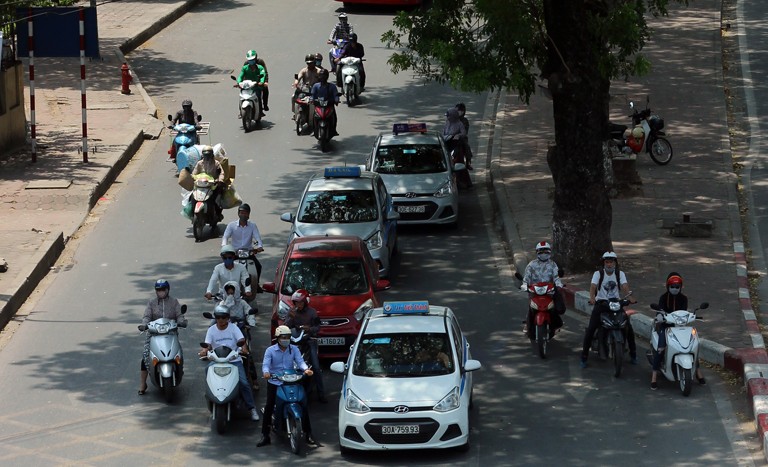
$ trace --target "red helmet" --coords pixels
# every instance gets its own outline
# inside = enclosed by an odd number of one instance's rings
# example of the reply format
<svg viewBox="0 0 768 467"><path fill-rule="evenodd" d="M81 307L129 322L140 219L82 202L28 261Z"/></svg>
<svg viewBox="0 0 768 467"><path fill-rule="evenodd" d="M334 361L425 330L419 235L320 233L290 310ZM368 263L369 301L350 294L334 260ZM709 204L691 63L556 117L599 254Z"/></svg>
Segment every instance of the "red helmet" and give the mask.
<svg viewBox="0 0 768 467"><path fill-rule="evenodd" d="M671 285L678 285L682 287L683 283L683 281L680 275L674 274L670 274L666 282L666 286L668 287Z"/></svg>
<svg viewBox="0 0 768 467"><path fill-rule="evenodd" d="M309 301L309 292L304 289L298 289L292 294L291 299L293 303L304 302L306 305Z"/></svg>

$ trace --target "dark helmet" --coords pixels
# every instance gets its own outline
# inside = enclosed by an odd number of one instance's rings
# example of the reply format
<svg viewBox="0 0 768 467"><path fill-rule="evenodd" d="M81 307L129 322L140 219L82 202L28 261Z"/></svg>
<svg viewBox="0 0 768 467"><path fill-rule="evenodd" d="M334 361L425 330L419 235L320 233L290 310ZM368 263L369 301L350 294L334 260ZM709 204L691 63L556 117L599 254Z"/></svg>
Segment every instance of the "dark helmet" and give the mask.
<svg viewBox="0 0 768 467"><path fill-rule="evenodd" d="M185 99L184 101L183 99L182 106L184 108L191 108L193 104L191 100L187 99Z"/></svg>
<svg viewBox="0 0 768 467"><path fill-rule="evenodd" d="M350 41L357 42L358 38L357 34L355 33L351 33L349 37Z"/></svg>
<svg viewBox="0 0 768 467"><path fill-rule="evenodd" d="M315 62L315 58L314 54L307 54L305 57L305 63L308 64L314 64Z"/></svg>
<svg viewBox="0 0 768 467"><path fill-rule="evenodd" d="M249 213L251 212L251 208L249 204L245 203L244 203L238 207L238 212L241 211L245 211Z"/></svg>
<svg viewBox="0 0 768 467"><path fill-rule="evenodd" d="M319 77L320 81L324 82L328 82L327 81L329 77L329 71L326 69L322 69L319 74Z"/></svg>
<svg viewBox="0 0 768 467"><path fill-rule="evenodd" d="M348 18L347 14L345 12L341 12L338 16L339 20L343 22L346 22Z"/></svg>
<svg viewBox="0 0 768 467"><path fill-rule="evenodd" d="M466 113L466 107L464 103L462 102L459 103L455 105L456 109L460 111L465 111Z"/></svg>
<svg viewBox="0 0 768 467"><path fill-rule="evenodd" d="M202 157L208 159L213 158L214 154L213 148L207 145L202 148Z"/></svg>
<svg viewBox="0 0 768 467"><path fill-rule="evenodd" d="M164 279L158 279L155 283L154 287L156 291L157 290L162 290L164 289L169 291L170 289L170 285L168 281Z"/></svg>

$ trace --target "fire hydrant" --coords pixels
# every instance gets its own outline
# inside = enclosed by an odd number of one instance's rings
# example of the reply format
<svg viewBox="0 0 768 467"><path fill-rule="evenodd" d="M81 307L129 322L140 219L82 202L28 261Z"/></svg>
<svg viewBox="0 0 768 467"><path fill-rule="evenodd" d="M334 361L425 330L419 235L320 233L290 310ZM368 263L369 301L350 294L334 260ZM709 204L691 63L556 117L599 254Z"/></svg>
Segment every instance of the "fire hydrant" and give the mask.
<svg viewBox="0 0 768 467"><path fill-rule="evenodd" d="M121 67L122 83L121 94L130 94L131 92L129 86L132 82L133 79L129 68L126 62Z"/></svg>

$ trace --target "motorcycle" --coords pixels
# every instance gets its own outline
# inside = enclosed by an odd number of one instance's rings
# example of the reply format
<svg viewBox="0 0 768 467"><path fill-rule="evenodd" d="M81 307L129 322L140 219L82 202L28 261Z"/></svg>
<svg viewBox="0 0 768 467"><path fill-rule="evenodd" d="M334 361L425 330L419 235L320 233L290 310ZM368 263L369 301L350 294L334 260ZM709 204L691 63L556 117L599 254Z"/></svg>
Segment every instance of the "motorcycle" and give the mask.
<svg viewBox="0 0 768 467"><path fill-rule="evenodd" d="M170 149L168 150L169 158L175 161L179 150L183 148L189 148L196 144L199 144L199 138L197 129L195 125L184 123L179 123L174 126L170 124L167 128L171 130L170 135L172 139L172 143ZM169 121L173 122L173 116L169 114L167 117ZM203 118L198 114L197 119L199 124Z"/></svg>
<svg viewBox="0 0 768 467"><path fill-rule="evenodd" d="M309 88L305 86L298 90L295 94L294 118L296 127L296 134L301 136L304 131L304 125L306 125L311 132L314 128L313 123L314 119L310 119L310 114L314 115L314 112L309 108L312 106L312 102ZM298 74L295 74L293 78L298 79Z"/></svg>
<svg viewBox="0 0 768 467"><path fill-rule="evenodd" d="M272 374L269 380L281 381L282 383L277 390L275 408L273 416L272 425L278 434L283 430L287 434L292 452L301 456L306 452L307 446L302 418L307 399L306 393L302 382L304 375L301 371L288 370L284 372Z"/></svg>
<svg viewBox="0 0 768 467"><path fill-rule="evenodd" d="M245 346L248 350L248 354L241 355L246 373L247 380L254 391L258 391L260 388L258 380L260 374L257 370L251 347L251 329L256 326L256 320L255 315L258 314L258 308L251 308L248 312L244 319L233 315L230 316L230 322L236 325L241 331L245 339ZM218 305L222 305L226 306L224 302L221 294L216 294L214 297ZM215 325L215 320L211 314L211 325ZM204 316L208 317L208 315L204 313Z"/></svg>
<svg viewBox="0 0 768 467"><path fill-rule="evenodd" d="M344 39L335 39L337 40L327 42L333 45L329 52L329 66L333 67L332 71L337 75L337 84L341 84L340 76L338 75L340 72L340 65L336 63L336 59L340 59L344 49L348 41Z"/></svg>
<svg viewBox="0 0 768 467"><path fill-rule="evenodd" d="M343 93L346 99L346 103L349 108L359 102L359 96L361 91L360 82L360 72L361 62L365 60L355 57L345 57L340 60L339 66L341 70L343 85Z"/></svg>
<svg viewBox="0 0 768 467"><path fill-rule="evenodd" d="M256 294L256 290L259 286L258 281L258 274L255 260L251 256L251 251L254 251L254 257L260 250L238 249L237 252L237 257L236 261L245 267L250 277L250 284L252 287L254 292L250 299L243 295L243 299L250 303L255 299Z"/></svg>
<svg viewBox="0 0 768 467"><path fill-rule="evenodd" d="M180 385L183 377L183 354L178 337L178 325L176 321L165 318L160 318L147 324L146 331L150 336L149 349L149 363L148 368L150 378L155 387L161 390L166 401L170 403L174 397L174 389ZM181 305L181 313L186 314L187 305Z"/></svg>
<svg viewBox="0 0 768 467"><path fill-rule="evenodd" d="M244 131L247 132L261 127L262 110L260 105L259 94L261 91L259 83L251 80L244 80L239 83L235 83L235 87L239 87L240 91L239 98L239 107ZM231 76L231 79L237 81L237 77Z"/></svg>
<svg viewBox="0 0 768 467"><path fill-rule="evenodd" d="M596 335L598 351L602 359L612 359L614 364L614 377L620 377L622 370L624 354L627 349L627 329L629 322L629 316L623 308L630 303L626 297L621 299L617 298L612 298L608 300L597 301L606 303L601 312L601 326L597 331Z"/></svg>
<svg viewBox="0 0 768 467"><path fill-rule="evenodd" d="M663 314L663 321L668 327L664 330L666 337L666 348L663 352L660 371L669 381L678 381L681 392L686 397L690 395L692 386L692 377L698 362L699 344L698 332L691 324L702 318L696 316L696 311L709 308L709 304L704 302L692 312L685 310L678 310L665 314L657 304L651 304L651 308ZM657 332L652 327L650 336L651 350L647 354L648 361L653 366L653 357L658 351L659 337Z"/></svg>
<svg viewBox="0 0 768 467"><path fill-rule="evenodd" d="M332 120L335 109L335 102L324 99L318 99L313 102L314 107L313 128L315 138L319 141L321 150L324 154L330 150L330 142L333 137L332 128Z"/></svg>
<svg viewBox="0 0 768 467"><path fill-rule="evenodd" d="M457 135L452 135L448 137L444 137L453 165L453 171L456 177L457 186L462 189L467 189L471 188L473 184L468 170L466 165L465 152L465 145L462 143Z"/></svg>
<svg viewBox="0 0 768 467"><path fill-rule="evenodd" d="M211 226L212 232L216 232L218 223L220 219L213 204L212 195L217 183L211 177L206 174L200 174L195 178L194 185L194 189L192 193L192 198L195 202L192 221L193 233L196 242L202 241L203 237L204 228L207 223Z"/></svg>
<svg viewBox="0 0 768 467"><path fill-rule="evenodd" d="M638 155L645 147L645 152L649 154L652 160L659 165L667 165L673 157L673 150L669 141L665 138L664 125L664 119L658 115L652 113L647 99L645 109L638 112L634 102L630 102L630 108L634 111L631 116L633 128L631 130L625 125L610 123L610 137L622 153Z"/></svg>

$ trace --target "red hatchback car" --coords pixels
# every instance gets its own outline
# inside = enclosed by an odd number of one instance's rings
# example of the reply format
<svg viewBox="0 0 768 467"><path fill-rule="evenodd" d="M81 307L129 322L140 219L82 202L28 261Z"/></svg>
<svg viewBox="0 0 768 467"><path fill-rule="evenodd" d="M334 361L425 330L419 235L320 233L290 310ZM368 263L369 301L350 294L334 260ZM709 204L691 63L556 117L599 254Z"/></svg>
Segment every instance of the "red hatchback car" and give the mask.
<svg viewBox="0 0 768 467"><path fill-rule="evenodd" d="M288 246L284 255L277 267L275 281L262 284L264 291L275 295L273 300L270 333L270 339L274 334L275 328L283 323L292 307L291 296L297 289L306 289L310 295L309 305L317 311L322 324L317 338L320 358L346 358L358 334L364 316L368 309L381 306L376 293L390 288L390 281L379 278L377 264L371 256L365 243L357 236L309 236L295 238Z"/></svg>

